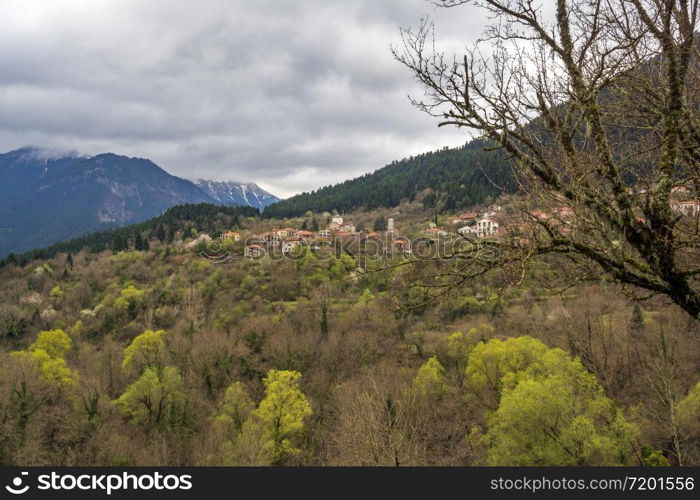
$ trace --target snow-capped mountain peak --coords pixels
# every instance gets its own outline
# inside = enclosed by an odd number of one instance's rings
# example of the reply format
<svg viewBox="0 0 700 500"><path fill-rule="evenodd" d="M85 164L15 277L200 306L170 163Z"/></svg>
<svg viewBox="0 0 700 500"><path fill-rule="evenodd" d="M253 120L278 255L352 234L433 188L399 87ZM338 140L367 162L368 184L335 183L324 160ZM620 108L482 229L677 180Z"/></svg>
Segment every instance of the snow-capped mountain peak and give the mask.
<svg viewBox="0 0 700 500"><path fill-rule="evenodd" d="M279 198L264 190L254 183L243 183L231 181L217 181L202 179L195 179L191 181L209 196L213 199L225 205L246 205L262 209L268 205L279 201Z"/></svg>

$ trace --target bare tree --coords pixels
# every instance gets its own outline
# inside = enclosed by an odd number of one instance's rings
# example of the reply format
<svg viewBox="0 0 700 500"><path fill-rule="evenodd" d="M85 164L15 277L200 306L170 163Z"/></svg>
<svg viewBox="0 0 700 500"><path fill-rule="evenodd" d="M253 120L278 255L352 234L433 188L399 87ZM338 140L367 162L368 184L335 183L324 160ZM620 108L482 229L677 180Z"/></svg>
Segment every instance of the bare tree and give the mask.
<svg viewBox="0 0 700 500"><path fill-rule="evenodd" d="M557 0L550 14L532 0L441 0L436 4L450 8L472 4L487 11L492 22L481 39L460 58L437 51L431 24L425 19L418 29L403 31L403 46L393 48L395 57L412 71L425 90L424 98L412 100L418 108L441 119L440 124L468 128L507 153L524 194L518 213L509 220L507 241L502 241L503 262L521 264L544 254L564 254L585 269L646 291L665 295L694 317L700 316L699 215L696 208L682 214L673 199L697 200L700 192L700 130L697 46L694 42L699 0ZM474 269L466 264L457 267L447 285L456 283ZM549 209L545 216L533 212L535 207Z"/></svg>

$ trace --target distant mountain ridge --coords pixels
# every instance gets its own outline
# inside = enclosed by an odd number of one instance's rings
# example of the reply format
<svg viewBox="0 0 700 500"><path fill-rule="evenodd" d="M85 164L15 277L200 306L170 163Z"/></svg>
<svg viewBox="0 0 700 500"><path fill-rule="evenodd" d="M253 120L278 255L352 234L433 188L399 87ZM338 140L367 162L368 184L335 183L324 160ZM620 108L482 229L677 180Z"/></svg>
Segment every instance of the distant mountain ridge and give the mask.
<svg viewBox="0 0 700 500"><path fill-rule="evenodd" d="M214 200L229 206L250 206L262 209L268 205L280 201L279 198L266 191L254 183L242 183L230 181L216 181L197 178L190 181L194 184Z"/></svg>
<svg viewBox="0 0 700 500"><path fill-rule="evenodd" d="M0 268L5 264L12 263L23 265L32 260L51 258L59 253L76 253L82 250L92 253L97 253L107 250L119 251L128 249L145 250L149 248L149 242L155 239L166 244L172 243L177 234L181 238L191 237L191 229L215 236L239 226L242 218L259 216L258 208L247 206L226 206L201 203L177 205L167 210L161 215L136 224L91 233L72 239L65 240L44 248L35 249L19 254L11 254L0 260Z"/></svg>
<svg viewBox="0 0 700 500"><path fill-rule="evenodd" d="M247 190L246 195L254 204L248 203L243 196L239 200L222 196L214 197L190 181L170 174L148 159L127 157L109 153L87 156L72 152L58 152L32 147L27 147L0 154L0 258L12 252L17 253L49 245L92 232L134 224L159 215L175 205L205 203L229 205L248 205L259 208L265 199L277 199L273 196L261 190L257 197Z"/></svg>

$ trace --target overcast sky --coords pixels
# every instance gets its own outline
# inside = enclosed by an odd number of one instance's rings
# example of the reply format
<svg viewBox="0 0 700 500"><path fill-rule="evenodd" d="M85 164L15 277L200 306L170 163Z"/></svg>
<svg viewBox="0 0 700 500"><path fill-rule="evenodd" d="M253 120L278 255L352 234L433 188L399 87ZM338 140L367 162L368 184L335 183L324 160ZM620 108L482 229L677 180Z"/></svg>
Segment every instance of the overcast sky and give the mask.
<svg viewBox="0 0 700 500"><path fill-rule="evenodd" d="M411 107L406 94L420 95L410 73L391 58L390 45L400 42L399 27L417 26L423 13L435 20L437 37L448 47L461 47L477 39L485 22L481 12L470 6L447 10L434 8L427 0L51 0L0 0L0 152L28 145L94 154L107 151L152 159L167 171L186 178L201 177L220 180L253 181L282 197L367 173L404 156L465 143L466 133L436 126L436 121Z"/></svg>

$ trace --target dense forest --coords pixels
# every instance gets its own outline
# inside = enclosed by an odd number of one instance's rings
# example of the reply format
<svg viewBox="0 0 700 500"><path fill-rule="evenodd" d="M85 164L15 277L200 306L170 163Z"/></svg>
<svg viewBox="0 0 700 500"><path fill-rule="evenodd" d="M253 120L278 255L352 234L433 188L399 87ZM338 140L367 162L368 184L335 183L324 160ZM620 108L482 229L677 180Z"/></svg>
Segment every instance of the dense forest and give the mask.
<svg viewBox="0 0 700 500"><path fill-rule="evenodd" d="M372 173L331 186L324 187L314 191L297 195L268 206L264 211L264 216L278 218L299 216L309 210L316 212L329 212L335 209L341 212L350 212L359 208L370 209L396 206L403 201L413 201L419 193L427 189L433 190L431 204L437 204L445 211L481 203L501 193L514 190L514 183L510 167L502 151L488 151L485 141L475 140L460 148L435 151L397 161Z"/></svg>
<svg viewBox="0 0 700 500"><path fill-rule="evenodd" d="M415 286L416 273L431 273L431 262L411 267L394 261L359 263L350 252L325 261L308 252L296 260L235 260L218 264L204 258L189 244L204 232L232 226L238 213L222 207L192 206L172 210L156 225L138 226L123 234L127 247L78 245L28 262L7 262L0 270L0 456L0 464L69 465L476 465L700 465L700 324L663 299L629 300L618 285L603 280L571 286L551 272L567 260L549 260L531 268L520 287L503 289L504 277L498 272L475 279L435 302L425 303L424 291ZM421 229L434 212L415 202L398 207L397 229L404 235ZM305 219L267 221L251 215L240 223L253 233L270 224L300 226ZM379 212L352 215L372 221Z"/></svg>

